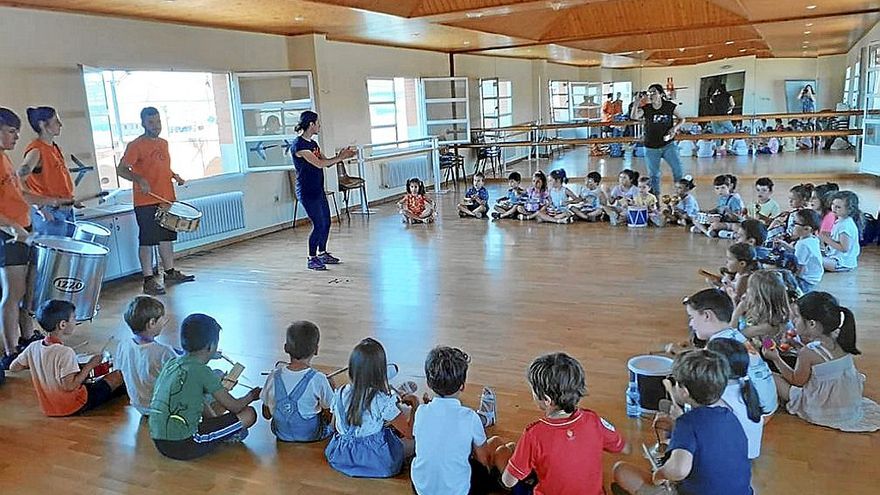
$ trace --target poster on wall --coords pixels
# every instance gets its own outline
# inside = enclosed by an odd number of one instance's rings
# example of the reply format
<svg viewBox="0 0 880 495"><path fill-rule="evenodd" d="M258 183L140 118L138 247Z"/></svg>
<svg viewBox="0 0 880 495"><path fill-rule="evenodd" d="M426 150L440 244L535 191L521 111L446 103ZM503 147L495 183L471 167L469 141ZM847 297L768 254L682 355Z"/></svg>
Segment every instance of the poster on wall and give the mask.
<svg viewBox="0 0 880 495"><path fill-rule="evenodd" d="M745 80L745 71L701 77L700 81L698 115L703 116L728 114L726 110L729 105L729 97L717 98L725 92L733 97L734 103L732 114L741 115L743 110L743 104Z"/></svg>
<svg viewBox="0 0 880 495"><path fill-rule="evenodd" d="M802 79L804 80L785 80L786 110L790 113L811 113L816 111L817 88L817 84L816 80Z"/></svg>

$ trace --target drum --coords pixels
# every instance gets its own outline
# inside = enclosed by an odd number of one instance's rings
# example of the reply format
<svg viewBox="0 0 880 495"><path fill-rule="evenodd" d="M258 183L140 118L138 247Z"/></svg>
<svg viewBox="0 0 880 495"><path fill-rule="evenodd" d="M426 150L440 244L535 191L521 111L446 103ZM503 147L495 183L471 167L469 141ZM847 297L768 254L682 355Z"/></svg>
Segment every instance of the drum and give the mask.
<svg viewBox="0 0 880 495"><path fill-rule="evenodd" d="M67 300L76 305L75 318L78 321L90 320L95 316L109 249L105 246L62 237L47 236L35 238L33 245L35 259L33 267L34 273L34 294L28 307L33 313L46 301L54 299Z"/></svg>
<svg viewBox="0 0 880 495"><path fill-rule="evenodd" d="M102 362L89 373L88 379L93 381L110 373L113 368L113 362L108 352L103 358ZM77 354L77 362L81 370L86 365L93 356L93 354Z"/></svg>
<svg viewBox="0 0 880 495"><path fill-rule="evenodd" d="M693 218L693 222L699 224L705 225L710 223L709 216L709 214L705 212L697 212L695 216Z"/></svg>
<svg viewBox="0 0 880 495"><path fill-rule="evenodd" d="M627 218L628 226L638 228L647 227L648 221L648 209L645 207L629 207L627 210Z"/></svg>
<svg viewBox="0 0 880 495"><path fill-rule="evenodd" d="M640 407L646 411L657 411L660 399L666 398L666 392L662 382L665 377L671 373L673 360L669 357L654 355L642 355L631 358L627 364L630 376L630 381L636 381L640 396Z"/></svg>
<svg viewBox="0 0 880 495"><path fill-rule="evenodd" d="M75 228L73 236L73 239L97 244L110 247L109 245L111 238L111 231L105 227L99 224L82 221L75 223Z"/></svg>
<svg viewBox="0 0 880 495"><path fill-rule="evenodd" d="M173 202L169 208L159 208L156 213L155 220L164 228L177 232L191 232L197 230L202 216L201 212L191 205L181 202Z"/></svg>

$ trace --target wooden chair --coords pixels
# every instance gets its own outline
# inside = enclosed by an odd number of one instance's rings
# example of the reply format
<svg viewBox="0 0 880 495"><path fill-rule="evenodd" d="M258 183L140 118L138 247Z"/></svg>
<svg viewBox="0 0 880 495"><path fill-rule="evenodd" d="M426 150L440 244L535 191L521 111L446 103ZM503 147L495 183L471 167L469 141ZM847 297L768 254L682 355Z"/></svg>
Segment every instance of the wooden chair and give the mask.
<svg viewBox="0 0 880 495"><path fill-rule="evenodd" d="M339 161L336 166L338 183L338 189L343 195L344 203L347 216L350 221L351 218L349 200L350 202L350 191L355 190L360 190L363 204L368 207L369 205L366 193L366 184L365 179L358 177L348 175L344 161Z"/></svg>
<svg viewBox="0 0 880 495"><path fill-rule="evenodd" d="M298 209L299 204L299 200L296 194L296 169L290 169L287 173L294 204L293 227L291 228L295 228ZM333 205L336 212L337 222L341 219L337 201L334 192L332 191L325 190L325 196L328 196L332 198Z"/></svg>

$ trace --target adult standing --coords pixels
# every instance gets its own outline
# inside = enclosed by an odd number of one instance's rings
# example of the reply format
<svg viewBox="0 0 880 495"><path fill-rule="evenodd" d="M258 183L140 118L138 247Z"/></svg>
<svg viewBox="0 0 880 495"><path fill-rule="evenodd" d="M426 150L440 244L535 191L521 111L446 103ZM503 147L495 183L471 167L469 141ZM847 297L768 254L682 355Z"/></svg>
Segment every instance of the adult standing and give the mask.
<svg viewBox="0 0 880 495"><path fill-rule="evenodd" d="M623 114L623 108L622 93L618 91L614 100L612 103L612 118L616 117L619 115Z"/></svg>
<svg viewBox="0 0 880 495"><path fill-rule="evenodd" d="M655 83L649 86L645 97L640 100L638 104L633 106L630 117L634 120L644 120L644 141L647 166L651 182L652 191L659 196L661 175L660 165L661 159L665 159L672 169L674 183L678 182L683 175L677 143L673 140L685 120L680 114L676 103L667 99L663 86Z"/></svg>
<svg viewBox="0 0 880 495"><path fill-rule="evenodd" d="M165 293L165 282L189 282L196 278L192 275L187 275L174 268L174 256L172 242L177 239L177 233L161 226L155 218L158 209L176 200L176 196L172 180L183 186L185 180L171 169L168 141L158 137L162 130L161 118L157 109L153 107L144 107L140 113L141 123L144 133L126 146L126 150L117 168L118 176L133 182L132 194L136 219L139 231L139 259L144 277L143 292L152 295L160 295ZM157 244L164 273L161 282L153 270L153 249Z"/></svg>
<svg viewBox="0 0 880 495"><path fill-rule="evenodd" d="M726 91L726 84L720 83L715 89L709 99L709 103L712 115L719 116L728 115L732 114L736 104L733 95ZM714 134L732 133L736 130L730 120L723 120L721 121L712 121L711 124Z"/></svg>
<svg viewBox="0 0 880 495"><path fill-rule="evenodd" d="M293 160L296 171L296 195L299 201L304 207L313 227L308 242L308 268L314 270L326 270L326 264L337 264L341 261L330 254L327 250L331 219L329 206L326 197L324 185L324 169L334 166L338 162L355 156L356 152L350 148L344 148L333 158L324 158L318 145L312 138L320 132L321 126L317 113L310 111L303 111L295 130L301 133L297 138L292 149Z"/></svg>
<svg viewBox="0 0 880 495"><path fill-rule="evenodd" d="M74 200L74 184L66 165L62 152L55 140L61 133L62 123L56 109L46 106L27 108L27 120L37 136L25 149L24 160L19 170L20 177L25 178L25 188L38 195L57 199L64 202L65 206L42 205L31 209L31 219L34 229L38 233L48 235L68 236L73 234L73 223L75 219L73 208Z"/></svg>
<svg viewBox="0 0 880 495"><path fill-rule="evenodd" d="M802 109L802 113L815 113L815 93L813 88L811 84L806 84L800 93L799 98L801 102Z"/></svg>
<svg viewBox="0 0 880 495"><path fill-rule="evenodd" d="M0 327L6 353L0 359L0 371L6 370L22 348L39 336L27 337L33 334L32 318L25 312L20 311L20 307L25 301L29 279L28 274L28 265L31 259L31 248L26 242L31 232L30 204L45 205L57 207L66 205L62 200L35 195L23 189L19 177L6 153L14 148L19 137L20 119L13 111L0 107L0 292Z"/></svg>

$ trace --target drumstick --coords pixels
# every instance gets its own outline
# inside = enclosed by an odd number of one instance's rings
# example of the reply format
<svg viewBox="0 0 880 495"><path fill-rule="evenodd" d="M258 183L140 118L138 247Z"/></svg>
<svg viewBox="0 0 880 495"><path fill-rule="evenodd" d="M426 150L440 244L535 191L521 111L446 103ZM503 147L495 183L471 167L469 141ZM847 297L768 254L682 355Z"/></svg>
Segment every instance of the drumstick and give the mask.
<svg viewBox="0 0 880 495"><path fill-rule="evenodd" d="M344 372L348 372L349 366L348 368L347 366L332 372L326 375L328 379L332 378Z"/></svg>
<svg viewBox="0 0 880 495"><path fill-rule="evenodd" d="M88 344L90 342L87 340L84 341L71 347L75 350L83 346Z"/></svg>
<svg viewBox="0 0 880 495"><path fill-rule="evenodd" d="M166 199L154 193L150 192L146 193L146 194L167 204L173 204L173 202Z"/></svg>
<svg viewBox="0 0 880 495"><path fill-rule="evenodd" d="M226 356L221 353L220 354L220 358L221 358L234 366L237 364L236 362Z"/></svg>

